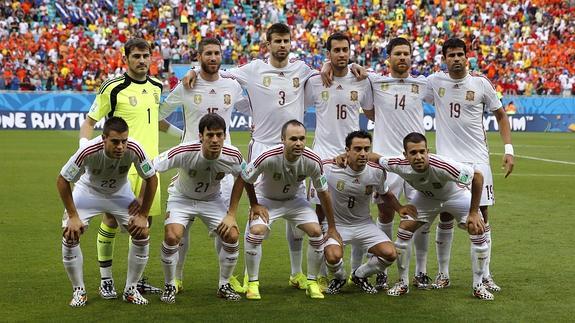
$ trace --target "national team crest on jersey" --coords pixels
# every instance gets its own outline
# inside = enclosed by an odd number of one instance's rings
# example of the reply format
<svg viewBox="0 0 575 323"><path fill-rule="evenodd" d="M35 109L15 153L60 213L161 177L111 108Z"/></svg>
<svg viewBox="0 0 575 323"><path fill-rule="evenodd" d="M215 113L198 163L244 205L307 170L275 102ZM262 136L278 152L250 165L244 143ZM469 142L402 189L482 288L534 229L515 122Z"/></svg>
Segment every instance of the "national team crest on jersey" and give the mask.
<svg viewBox="0 0 575 323"><path fill-rule="evenodd" d="M130 96L129 98L129 102L132 106L136 106L137 104L137 98L134 96Z"/></svg>
<svg viewBox="0 0 575 323"><path fill-rule="evenodd" d="M374 188L373 190L373 185L367 185L365 189L365 193L366 195L370 195L373 194Z"/></svg>
<svg viewBox="0 0 575 323"><path fill-rule="evenodd" d="M281 173L275 173L273 174L273 178L275 181L279 181L280 180L282 176L281 177Z"/></svg>
<svg viewBox="0 0 575 323"><path fill-rule="evenodd" d="M300 181L302 181L306 179L306 175L299 175L297 178L298 183Z"/></svg>
<svg viewBox="0 0 575 323"><path fill-rule="evenodd" d="M231 95L229 94L224 94L224 104L226 105L230 105L231 103Z"/></svg>
<svg viewBox="0 0 575 323"><path fill-rule="evenodd" d="M475 95L474 91L467 91L466 94L466 100L469 101L474 101L474 97Z"/></svg>
<svg viewBox="0 0 575 323"><path fill-rule="evenodd" d="M419 94L419 85L415 84L413 84L411 90L411 92L415 94Z"/></svg>
<svg viewBox="0 0 575 323"><path fill-rule="evenodd" d="M322 91L321 93L321 97L323 101L328 101L329 99L329 92L327 91Z"/></svg>
<svg viewBox="0 0 575 323"><path fill-rule="evenodd" d="M441 87L440 87L438 91L439 96L442 97L445 95L445 88Z"/></svg>
<svg viewBox="0 0 575 323"><path fill-rule="evenodd" d="M269 76L264 76L263 78L263 82L262 82L265 87L269 87L271 84L271 77Z"/></svg>
<svg viewBox="0 0 575 323"><path fill-rule="evenodd" d="M194 97L194 103L196 104L200 104L202 101L202 96L199 94L195 94Z"/></svg>
<svg viewBox="0 0 575 323"><path fill-rule="evenodd" d="M296 77L292 79L292 83L294 88L298 88L300 85L300 81L298 77Z"/></svg>
<svg viewBox="0 0 575 323"><path fill-rule="evenodd" d="M159 104L160 102L159 94L155 92L153 94L155 101L156 104Z"/></svg>
<svg viewBox="0 0 575 323"><path fill-rule="evenodd" d="M100 169L93 169L92 172L93 175L97 175L101 174L102 170Z"/></svg>
<svg viewBox="0 0 575 323"><path fill-rule="evenodd" d="M381 89L382 91L386 91L388 89L389 85L390 84L384 83L382 84L381 85Z"/></svg>
<svg viewBox="0 0 575 323"><path fill-rule="evenodd" d="M351 91L350 94L350 100L353 101L358 101L358 92L356 91Z"/></svg>
<svg viewBox="0 0 575 323"><path fill-rule="evenodd" d="M120 166L119 169L119 173L122 174L127 173L130 167L131 166Z"/></svg>
<svg viewBox="0 0 575 323"><path fill-rule="evenodd" d="M441 189L442 187L441 183L437 182L433 182L435 183L432 183L433 188L436 189Z"/></svg>
<svg viewBox="0 0 575 323"><path fill-rule="evenodd" d="M224 172L218 172L215 178L216 180L220 180L224 178L225 174Z"/></svg>
<svg viewBox="0 0 575 323"><path fill-rule="evenodd" d="M341 180L340 180L338 181L337 181L336 185L336 189L339 191L343 191L345 187L345 182Z"/></svg>
<svg viewBox="0 0 575 323"><path fill-rule="evenodd" d="M189 169L188 175L191 177L195 177L197 173L197 170L193 169L191 169L190 171Z"/></svg>

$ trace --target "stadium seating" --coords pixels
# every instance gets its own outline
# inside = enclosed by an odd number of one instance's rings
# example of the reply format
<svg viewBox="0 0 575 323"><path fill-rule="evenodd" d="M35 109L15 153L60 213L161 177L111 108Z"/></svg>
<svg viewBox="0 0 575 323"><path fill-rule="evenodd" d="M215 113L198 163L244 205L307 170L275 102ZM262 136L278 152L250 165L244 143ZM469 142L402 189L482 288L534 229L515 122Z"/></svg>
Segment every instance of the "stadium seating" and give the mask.
<svg viewBox="0 0 575 323"><path fill-rule="evenodd" d="M288 22L293 28L293 55L302 59L315 68L319 68L325 58L323 47L328 35L335 31L348 32L352 38L352 60L379 72L387 73L385 45L392 37L405 36L414 42L414 74L427 75L441 68L441 43L448 37L456 36L464 38L470 45L470 67L488 76L505 93L570 95L575 84L575 23L575 6L570 1L548 0L534 0L527 2L512 0L483 1L443 0L422 1L362 0L311 1L297 0L255 1L225 0L216 1L130 0L110 1L13 0L11 5L0 8L0 74L4 79L0 84L10 89L13 74L18 77L20 89L32 89L31 79L35 89L44 90L55 84L51 89L94 90L103 79L122 72L121 45L131 36L143 36L154 44L152 75L167 76L163 69L162 48L168 46L170 62L187 64L195 57L194 48L202 36L215 36L224 40L225 63L235 64L266 56L266 48L262 44L266 28L273 22ZM188 14L188 33L183 32L179 14L186 6ZM55 44L54 63L49 58L47 44ZM89 59L76 59L80 55L89 55ZM40 47L25 42L31 39ZM46 7L46 15L41 14L42 6ZM83 72L68 74L69 69ZM17 45L9 44L8 39L13 39Z"/></svg>

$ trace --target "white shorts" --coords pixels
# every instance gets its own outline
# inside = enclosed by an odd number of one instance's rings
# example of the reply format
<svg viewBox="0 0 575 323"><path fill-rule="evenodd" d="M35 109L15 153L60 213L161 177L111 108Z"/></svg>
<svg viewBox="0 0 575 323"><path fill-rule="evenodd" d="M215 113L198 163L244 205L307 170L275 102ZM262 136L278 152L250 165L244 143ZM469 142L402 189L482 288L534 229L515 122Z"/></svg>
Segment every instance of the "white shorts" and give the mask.
<svg viewBox="0 0 575 323"><path fill-rule="evenodd" d="M202 201L189 198L179 192L174 186L170 186L168 189L169 196L167 202L166 212L169 212L169 216L165 220L164 225L173 224L180 224L186 227L197 217L201 219L207 227L210 234L213 233L226 215L228 209L222 197L212 201Z"/></svg>
<svg viewBox="0 0 575 323"><path fill-rule="evenodd" d="M491 169L489 164L467 164L475 168L473 169L481 172L484 180L482 193L481 197L480 206L490 206L495 204L494 192L493 179Z"/></svg>
<svg viewBox="0 0 575 323"><path fill-rule="evenodd" d="M403 178L396 174L390 172L386 172L386 182L389 187L389 191L393 193L399 201L400 197L404 195L409 204L415 193L417 191L409 185ZM383 198L379 194L375 193L374 194L372 202L375 204L383 204Z"/></svg>
<svg viewBox="0 0 575 323"><path fill-rule="evenodd" d="M336 228L342 239L344 246L351 244L352 245L361 247L361 250L368 250L372 247L380 243L391 241L387 235L376 226L373 222L369 221L361 224L353 225L344 225L336 224ZM334 238L329 238L324 246L333 245L340 245Z"/></svg>
<svg viewBox="0 0 575 323"><path fill-rule="evenodd" d="M271 226L276 219L284 218L288 224L297 227L300 225L308 223L314 223L319 224L318 221L317 216L307 199L298 196L293 199L282 201L269 199L258 196L258 203L268 208L269 220L267 224L260 218L250 222L250 226L258 224L263 224L268 226L268 233L266 234L266 238L271 230Z"/></svg>
<svg viewBox="0 0 575 323"><path fill-rule="evenodd" d="M221 196L223 199L226 206L228 208L229 204L233 187L235 181L235 177L231 174L227 174L220 182L221 188L220 187L221 192Z"/></svg>
<svg viewBox="0 0 575 323"><path fill-rule="evenodd" d="M129 219L128 208L130 204L134 201L135 196L128 181L116 193L110 194L103 194L95 191L87 186L80 184L76 184L73 189L72 194L73 200L79 216L84 226L88 226L89 222L93 217L103 213L107 213L113 215L121 226L127 227ZM66 227L68 219L67 211L64 211L62 222L62 228Z"/></svg>
<svg viewBox="0 0 575 323"><path fill-rule="evenodd" d="M463 228L466 223L471 201L471 192L468 190L464 190L446 201L436 200L427 197L422 193L417 190L411 202L416 207L418 212L417 219L410 218L408 219L426 223L432 223L438 215L443 212L447 212L454 216L459 226Z"/></svg>

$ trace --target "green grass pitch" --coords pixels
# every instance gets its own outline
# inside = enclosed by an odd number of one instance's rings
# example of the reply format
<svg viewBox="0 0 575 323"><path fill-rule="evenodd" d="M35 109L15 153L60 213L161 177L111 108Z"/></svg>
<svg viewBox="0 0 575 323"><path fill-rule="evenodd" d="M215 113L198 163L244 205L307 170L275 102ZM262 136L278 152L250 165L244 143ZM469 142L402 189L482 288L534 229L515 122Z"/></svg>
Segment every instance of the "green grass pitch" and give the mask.
<svg viewBox="0 0 575 323"><path fill-rule="evenodd" d="M252 321L308 321L312 322L353 321L448 321L539 322L572 321L575 298L570 279L575 277L575 259L573 251L573 234L575 163L575 134L562 133L513 133L517 167L510 178L504 179L499 165L503 148L497 133L489 133L497 202L490 214L493 231L493 257L491 267L497 282L503 289L493 302L482 302L472 297L469 246L465 231L456 230L451 263L452 286L445 291L420 291L412 289L405 297L393 298L384 294L366 295L353 286L345 287L342 294L319 300L307 299L304 292L288 287L289 261L283 220L274 225L271 237L263 246L264 253L260 276L262 301L227 302L215 297L219 270L212 240L200 220L193 224L191 235L191 245L185 272L185 291L179 295L174 306L161 303L156 295L149 296L151 304L145 308L124 303L120 300L107 301L98 297L99 274L96 255L95 240L99 219L94 219L81 244L84 255L84 274L89 299L86 308L70 308L71 287L61 261L61 220L63 207L56 190L55 179L60 169L77 147L77 131L0 131L0 140L2 151L0 185L1 194L0 221L0 321L12 322L61 321L223 321L231 322ZM146 274L154 285L163 286L163 274L159 258L160 243L163 237L162 219L158 218L152 227L151 252ZM117 290L122 290L126 272L127 234L120 234L116 246L114 272ZM233 141L244 153L247 149L248 133L234 132ZM434 246L431 242L429 258L429 275L434 276L437 269ZM247 209L245 194L241 204L239 224L243 233ZM175 139L161 136L161 151L177 143ZM162 175L162 197L165 207L166 186L172 173ZM397 270L393 265L390 271L391 280L397 279ZM243 268L243 241L238 268ZM429 133L430 143L434 143L434 133Z"/></svg>

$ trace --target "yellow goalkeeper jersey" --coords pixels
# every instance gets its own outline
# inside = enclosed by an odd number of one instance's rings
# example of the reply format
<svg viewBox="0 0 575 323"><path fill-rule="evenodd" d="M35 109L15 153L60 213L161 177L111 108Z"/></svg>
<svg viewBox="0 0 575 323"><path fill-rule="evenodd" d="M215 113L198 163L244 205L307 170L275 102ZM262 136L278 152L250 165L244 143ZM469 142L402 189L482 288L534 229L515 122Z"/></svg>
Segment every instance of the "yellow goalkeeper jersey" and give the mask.
<svg viewBox="0 0 575 323"><path fill-rule="evenodd" d="M161 94L162 92L162 83L158 80L149 76L143 81L138 81L131 78L126 73L119 77L108 80L102 84L88 115L91 118L98 121L105 117L110 117L115 116L123 118L127 123L129 127L129 136L137 140L144 149L150 158L156 157L159 153L158 149L159 141L158 118Z"/></svg>

